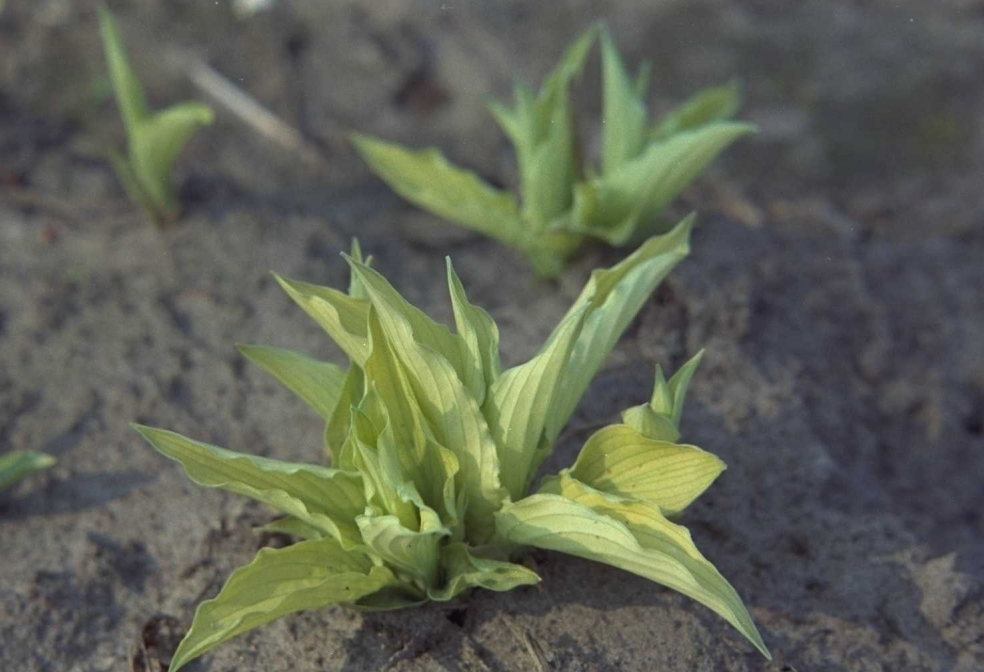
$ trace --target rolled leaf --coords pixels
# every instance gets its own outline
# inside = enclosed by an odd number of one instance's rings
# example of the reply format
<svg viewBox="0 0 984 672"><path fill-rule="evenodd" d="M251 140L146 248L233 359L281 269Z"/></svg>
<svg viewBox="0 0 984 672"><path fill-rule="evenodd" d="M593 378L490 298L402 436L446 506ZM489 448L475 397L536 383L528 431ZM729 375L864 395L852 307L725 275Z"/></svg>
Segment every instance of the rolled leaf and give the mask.
<svg viewBox="0 0 984 672"><path fill-rule="evenodd" d="M469 588L479 587L495 591L507 591L522 585L534 585L540 582L540 577L534 572L523 565L499 560L482 558L474 555L466 543L452 543L444 546L441 551L442 564L447 575L446 584L441 588L428 591L428 598L437 601L446 601L454 598Z"/></svg>
<svg viewBox="0 0 984 672"><path fill-rule="evenodd" d="M401 413L407 413L405 419L389 417L394 426L413 427L421 415L437 442L452 452L461 466L457 480L469 503L466 515L468 531L476 540L491 537L493 525L491 515L501 504L502 488L499 479L500 466L495 443L479 406L447 359L414 338L417 332L392 299L379 291L374 282L363 275L364 283L373 302L370 318L374 350L366 369L368 375L380 385L379 391L387 408L398 407ZM418 469L424 460L404 458L404 473L416 473L414 478L419 490L433 492L439 486ZM392 377L394 369L405 372L405 381L394 382L393 388L403 390L393 395L384 390L383 380ZM369 367L376 355L377 338L381 348L388 345L388 351L379 351L387 363ZM373 330L373 316L378 315L382 334ZM405 457L412 450L399 445L400 455ZM464 346L463 342L456 337L449 347ZM399 441L418 442L415 434ZM412 451L419 450L415 442Z"/></svg>
<svg viewBox="0 0 984 672"><path fill-rule="evenodd" d="M333 539L308 540L282 549L262 549L251 563L236 570L216 597L199 604L191 627L172 658L169 669L173 672L224 641L285 615L340 603L350 603L398 582L392 572L383 566L374 566L364 555L347 552Z"/></svg>
<svg viewBox="0 0 984 672"><path fill-rule="evenodd" d="M248 359L272 375L286 387L293 392L312 408L326 421L330 419L341 397L346 374L342 368L329 362L318 360L290 350L262 345L238 345L236 349Z"/></svg>
<svg viewBox="0 0 984 672"><path fill-rule="evenodd" d="M176 193L172 181L172 167L178 156L196 130L213 122L214 114L209 106L202 103L188 102L167 108L138 123L129 140L131 162L142 186L157 203L170 205L176 207Z"/></svg>
<svg viewBox="0 0 984 672"><path fill-rule="evenodd" d="M603 83L602 148L601 175L608 175L638 155L644 145L647 119L646 106L639 88L644 89L641 76L635 83L630 78L609 32L604 29L601 34L601 44Z"/></svg>
<svg viewBox="0 0 984 672"><path fill-rule="evenodd" d="M422 521L420 531L408 529L402 525L397 516L361 516L356 519L366 546L376 555L400 570L418 579L426 589L437 585L441 540L450 535L452 531L442 526L436 516L432 520L432 524L427 525Z"/></svg>
<svg viewBox="0 0 984 672"><path fill-rule="evenodd" d="M461 282L453 268L450 257L446 257L446 262L449 290L454 314L457 333L463 341L470 360L470 365L464 372L464 380L479 406L483 403L487 387L492 385L501 372L501 365L499 353L499 334L498 327L486 311L470 303L467 298Z"/></svg>

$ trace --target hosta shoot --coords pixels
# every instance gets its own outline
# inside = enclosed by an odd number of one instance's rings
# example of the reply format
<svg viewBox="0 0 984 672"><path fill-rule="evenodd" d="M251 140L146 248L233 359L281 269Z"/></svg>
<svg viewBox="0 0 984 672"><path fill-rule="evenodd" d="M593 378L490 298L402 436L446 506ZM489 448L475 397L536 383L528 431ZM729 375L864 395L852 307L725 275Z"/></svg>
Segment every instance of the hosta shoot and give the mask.
<svg viewBox="0 0 984 672"><path fill-rule="evenodd" d="M126 56L114 18L105 6L99 6L100 30L111 83L127 136L127 152L125 156L114 152L110 156L113 167L131 200L138 204L150 221L158 225L173 221L179 216L181 209L173 179L172 170L179 153L196 130L211 123L214 115L210 107L200 102L188 102L177 104L157 112L151 111L147 104L142 87Z"/></svg>
<svg viewBox="0 0 984 672"><path fill-rule="evenodd" d="M660 219L665 208L731 143L754 129L751 125L728 120L737 112L740 94L736 83L705 90L654 123L647 116L649 68L645 65L631 77L606 28L595 25L568 49L538 92L516 83L513 108L493 102L489 110L514 147L518 168L519 194L494 188L473 173L450 164L437 149L414 150L363 135L354 135L354 144L375 173L402 196L414 204L523 252L541 277L555 277L586 238L600 239L614 246L635 245L645 237L669 229L669 223ZM602 84L601 156L597 166L582 162L569 90L598 34L601 42Z"/></svg>
<svg viewBox="0 0 984 672"><path fill-rule="evenodd" d="M349 359L347 368L272 346L241 346L240 351L292 391L326 422L324 437L330 466L287 462L219 448L159 428L135 427L159 452L181 463L190 478L200 485L225 489L268 504L282 515L265 528L286 532L302 540L286 548L261 550L250 564L236 570L216 597L201 603L171 665L172 672L224 641L286 614L336 604L367 610L392 609L451 599L474 587L503 591L541 581L536 572L518 562L527 546L559 551L622 568L688 595L728 621L767 657L769 653L736 591L695 546L687 529L672 521L725 469L718 457L677 440L684 396L700 355L667 381L658 369L652 398L588 438L573 465L535 484L537 472L606 356L660 281L689 251L690 218L663 235L651 237L620 264L594 272L576 301L531 360L503 371L500 361L498 328L487 312L470 303L449 259L446 270L455 327L452 331L406 301L382 275L363 262L357 248L347 257L352 278L348 292L277 277L287 294L324 329Z"/></svg>
<svg viewBox="0 0 984 672"><path fill-rule="evenodd" d="M56 459L47 454L27 451L12 451L0 457L0 491L6 490L30 474L51 467Z"/></svg>

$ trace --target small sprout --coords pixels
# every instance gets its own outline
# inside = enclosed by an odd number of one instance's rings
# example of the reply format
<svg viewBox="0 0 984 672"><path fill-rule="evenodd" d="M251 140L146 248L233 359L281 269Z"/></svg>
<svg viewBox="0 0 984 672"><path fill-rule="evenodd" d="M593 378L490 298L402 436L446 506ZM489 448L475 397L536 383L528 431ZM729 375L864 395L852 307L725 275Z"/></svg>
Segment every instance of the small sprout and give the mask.
<svg viewBox="0 0 984 672"><path fill-rule="evenodd" d="M51 467L56 459L46 454L26 451L13 451L0 457L0 492L7 489L31 473Z"/></svg>
<svg viewBox="0 0 984 672"><path fill-rule="evenodd" d="M111 83L124 125L127 137L128 151L125 157L115 152L110 155L111 162L130 199L140 206L149 220L158 225L176 220L181 210L172 176L173 165L180 151L198 128L212 123L214 115L210 107L200 102L188 102L174 105L158 112L152 112L148 107L140 82L127 60L113 16L105 6L99 5L100 29Z"/></svg>
<svg viewBox="0 0 984 672"><path fill-rule="evenodd" d="M326 421L325 442L331 467L287 462L230 451L159 429L134 426L159 452L181 463L190 478L202 486L223 488L271 505L284 515L263 529L289 533L303 540L286 548L261 550L251 563L236 570L216 597L199 605L189 632L172 658L171 672L228 639L290 613L338 603L363 610L392 609L452 599L472 587L503 591L541 581L534 571L520 562L525 546L550 549L613 565L673 588L714 610L747 637L766 657L770 655L738 594L694 545L687 529L670 521L712 483L725 466L718 458L694 446L676 443L684 393L699 356L666 382L658 371L652 399L645 407L627 410L623 424L607 425L588 439L573 466L545 479L531 495L535 475L604 359L662 278L689 252L690 217L666 234L646 240L634 253L610 269L595 271L577 300L537 354L530 361L502 371L499 355L499 332L489 314L469 301L448 259L447 278L456 329L452 331L410 304L379 274L354 255L347 257L353 275L349 292L276 277L289 296L322 327L350 359L348 369L269 346L241 346L241 352L291 389Z"/></svg>
<svg viewBox="0 0 984 672"><path fill-rule="evenodd" d="M518 164L519 196L493 188L474 174L449 164L437 149L412 150L363 135L352 136L356 147L373 170L401 196L423 208L524 252L541 277L555 277L586 238L597 238L615 246L634 245L645 237L670 228L658 218L675 197L695 179L717 155L738 138L754 130L750 124L728 121L738 108L740 93L736 83L704 90L653 125L648 122L645 103L650 72L646 65L631 79L607 29L596 24L569 48L537 94L520 83L515 86L515 107L511 109L499 103L490 103L492 115L513 144ZM569 93L570 82L578 75L595 38L600 32L603 81L602 155L599 168L582 165Z"/></svg>

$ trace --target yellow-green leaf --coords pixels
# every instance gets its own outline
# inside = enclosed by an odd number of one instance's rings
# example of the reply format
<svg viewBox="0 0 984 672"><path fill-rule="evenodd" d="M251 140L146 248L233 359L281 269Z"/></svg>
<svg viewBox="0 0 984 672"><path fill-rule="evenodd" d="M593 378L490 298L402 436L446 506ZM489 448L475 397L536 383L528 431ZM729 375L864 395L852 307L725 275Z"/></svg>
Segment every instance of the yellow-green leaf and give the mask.
<svg viewBox="0 0 984 672"><path fill-rule="evenodd" d="M364 363L369 354L367 319L369 305L368 301L351 297L344 293L335 289L298 281L289 280L274 273L275 279L293 300L316 322L320 325L353 362L360 366Z"/></svg>
<svg viewBox="0 0 984 672"><path fill-rule="evenodd" d="M552 409L559 394L561 383L569 369L572 351L584 324L588 309L582 308L568 315L558 326L537 355L527 362L505 371L490 388L483 409L498 448L502 482L514 500L523 496L541 461L546 455L542 445L550 446L551 438L544 439L545 430L552 419Z"/></svg>
<svg viewBox="0 0 984 672"><path fill-rule="evenodd" d="M261 345L243 345L236 346L239 352L252 362L269 373L303 400L325 420L329 420L341 396L346 374L342 368L329 362L321 361L291 350Z"/></svg>
<svg viewBox="0 0 984 672"><path fill-rule="evenodd" d="M464 343L468 358L467 366L463 363L463 381L471 392L479 406L484 402L487 387L491 386L501 373L501 366L499 352L499 334L498 327L486 311L470 303L467 298L461 282L453 268L450 257L446 261L448 283L455 320L457 333Z"/></svg>
<svg viewBox="0 0 984 672"><path fill-rule="evenodd" d="M375 173L400 195L416 205L440 216L509 245L521 247L523 232L514 197L510 194L493 188L473 173L451 165L439 151L433 148L413 151L395 144L362 135L353 135L352 140L359 152Z"/></svg>
<svg viewBox="0 0 984 672"><path fill-rule="evenodd" d="M616 246L624 244L657 226L656 218L685 187L724 149L738 138L753 131L753 125L733 122L718 122L674 135L664 141L651 143L640 155L610 173L576 185L571 225L574 231L598 237Z"/></svg>
<svg viewBox="0 0 984 672"><path fill-rule="evenodd" d="M741 99L741 90L737 80L727 84L702 90L680 106L664 116L650 132L650 140L663 140L677 133L711 123L728 119L738 111Z"/></svg>
<svg viewBox="0 0 984 672"><path fill-rule="evenodd" d="M730 584L696 549L687 530L666 520L656 506L644 502L622 501L591 489L569 478L562 485L559 479L552 481L562 494L536 494L505 507L496 517L498 534L515 543L566 553L621 568L671 588L705 605L723 617L744 635L767 659L771 657L742 601Z"/></svg>
<svg viewBox="0 0 984 672"><path fill-rule="evenodd" d="M322 531L349 547L358 542L359 536L353 519L365 511L362 477L357 473L340 471L314 465L281 461L244 454L189 439L173 432L139 425L132 426L158 451L181 464L190 478L200 485L219 488L246 496L269 505Z"/></svg>
<svg viewBox="0 0 984 672"><path fill-rule="evenodd" d="M603 83L602 158L601 171L603 175L609 174L638 155L642 149L645 139L646 107L639 89L644 87L638 79L635 83L630 79L608 29L601 32L601 44Z"/></svg>
<svg viewBox="0 0 984 672"><path fill-rule="evenodd" d="M689 236L693 221L692 215L683 220L667 234L650 238L628 257L611 268L595 270L579 296L568 312L569 316L588 307L589 312L573 350L546 428L546 437L552 442L570 417L590 382L625 330L659 283L679 261L689 254Z"/></svg>
<svg viewBox="0 0 984 672"><path fill-rule="evenodd" d="M374 566L365 555L344 551L334 539L307 540L282 549L262 549L251 563L236 570L216 597L199 604L191 627L172 658L169 669L174 672L224 641L285 615L339 603L350 603L399 582L390 570L382 566Z"/></svg>
<svg viewBox="0 0 984 672"><path fill-rule="evenodd" d="M454 598L469 588L479 587L495 591L506 591L522 585L534 585L540 582L540 577L530 569L522 565L501 560L483 558L475 555L466 543L450 543L441 548L441 560L447 577L443 588L428 590L428 598L437 601L446 601Z"/></svg>
<svg viewBox="0 0 984 672"><path fill-rule="evenodd" d="M645 437L628 425L609 425L592 435L584 445L570 473L580 481L600 491L620 496L644 500L658 506L665 515L675 515L684 509L702 493L725 468L725 464L715 456L695 446L655 440Z"/></svg>

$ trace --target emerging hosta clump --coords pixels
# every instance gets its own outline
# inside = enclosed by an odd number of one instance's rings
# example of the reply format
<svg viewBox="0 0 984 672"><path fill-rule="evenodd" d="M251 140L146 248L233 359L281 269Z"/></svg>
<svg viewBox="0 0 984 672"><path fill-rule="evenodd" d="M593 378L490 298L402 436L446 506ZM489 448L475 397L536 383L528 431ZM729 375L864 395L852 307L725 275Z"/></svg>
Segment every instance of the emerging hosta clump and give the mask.
<svg viewBox="0 0 984 672"><path fill-rule="evenodd" d="M411 305L353 250L349 292L278 278L287 293L326 330L351 360L348 369L269 346L243 346L243 354L275 376L324 418L331 468L255 457L200 443L161 429L137 428L160 452L180 462L195 482L243 494L279 509L285 516L268 527L305 539L284 549L262 549L250 564L235 571L217 597L202 604L170 667L172 671L225 640L288 613L339 603L362 609L390 609L451 599L473 586L502 591L540 581L532 570L515 562L525 545L556 550L620 567L680 591L714 610L744 634L763 654L769 655L737 593L695 547L686 529L667 520L694 500L725 467L718 459L696 447L677 443L682 401L697 358L666 382L659 371L651 402L625 411L621 423L603 428L588 439L573 466L545 479L539 489L529 494L534 477L596 371L655 286L688 251L689 219L664 236L651 238L618 266L594 272L583 292L533 359L503 372L500 367L497 327L487 313L470 303L449 261L447 273L456 329L452 332Z"/></svg>
<svg viewBox="0 0 984 672"><path fill-rule="evenodd" d="M520 197L491 187L474 174L449 164L437 149L415 151L365 136L354 136L355 145L374 171L398 193L417 205L524 252L542 277L554 277L586 237L598 238L616 246L638 243L644 237L670 228L658 219L661 212L719 153L739 137L753 130L752 125L728 121L739 105L739 91L735 84L707 89L654 124L648 122L645 103L650 69L644 65L634 79L629 76L608 31L595 25L571 46L537 94L517 83L514 110L497 103L490 105L493 115L514 146L518 164ZM599 167L582 166L569 97L569 83L579 72L598 31L601 35L603 85L602 152Z"/></svg>
<svg viewBox="0 0 984 672"><path fill-rule="evenodd" d="M214 115L210 107L202 103L190 102L174 105L159 112L153 112L148 108L141 85L127 59L112 14L103 6L99 6L99 21L105 55L113 89L127 135L128 152L126 157L113 153L110 157L114 168L130 199L139 205L151 221L157 224L169 222L179 217L180 207L172 178L172 167L179 153L194 132L200 127L211 123Z"/></svg>

